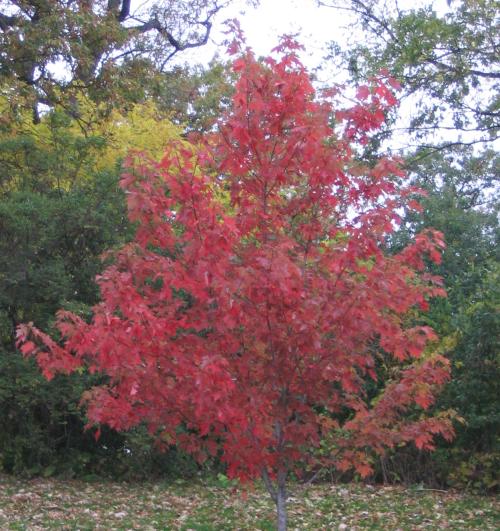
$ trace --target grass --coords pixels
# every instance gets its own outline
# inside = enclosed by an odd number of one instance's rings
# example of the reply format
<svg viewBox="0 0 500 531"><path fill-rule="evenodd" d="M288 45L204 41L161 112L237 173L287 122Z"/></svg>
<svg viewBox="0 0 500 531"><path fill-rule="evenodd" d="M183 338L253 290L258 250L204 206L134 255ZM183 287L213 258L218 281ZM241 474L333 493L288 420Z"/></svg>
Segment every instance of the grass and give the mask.
<svg viewBox="0 0 500 531"><path fill-rule="evenodd" d="M0 475L0 529L5 530L146 530L194 530L198 531L227 530L274 530L274 507L266 493L259 488L244 493L226 482L180 481L152 484L136 484L104 482L65 481L53 479L26 480ZM338 530L378 529L403 531L423 529L476 530L498 530L500 525L500 502L498 498L480 497L458 492L439 492L398 487L374 487L362 485L315 485L306 489L295 484L291 489L289 504L289 529Z"/></svg>

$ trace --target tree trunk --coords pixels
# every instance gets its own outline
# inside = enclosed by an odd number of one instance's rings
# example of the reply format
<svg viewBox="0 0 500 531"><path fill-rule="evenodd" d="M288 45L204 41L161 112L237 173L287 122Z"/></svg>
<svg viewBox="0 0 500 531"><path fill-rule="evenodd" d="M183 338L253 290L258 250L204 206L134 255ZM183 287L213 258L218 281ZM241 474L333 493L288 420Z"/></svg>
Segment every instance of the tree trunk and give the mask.
<svg viewBox="0 0 500 531"><path fill-rule="evenodd" d="M278 515L278 531L286 531L287 520L286 507L286 490L285 481L281 482L278 477L278 487L276 491L276 507Z"/></svg>
<svg viewBox="0 0 500 531"><path fill-rule="evenodd" d="M277 527L278 531L287 531L287 522L286 501L287 497L286 488L286 471L279 471L277 477L277 483L276 488L269 476L267 469L262 469L262 477L266 487L273 501L275 502L277 510Z"/></svg>

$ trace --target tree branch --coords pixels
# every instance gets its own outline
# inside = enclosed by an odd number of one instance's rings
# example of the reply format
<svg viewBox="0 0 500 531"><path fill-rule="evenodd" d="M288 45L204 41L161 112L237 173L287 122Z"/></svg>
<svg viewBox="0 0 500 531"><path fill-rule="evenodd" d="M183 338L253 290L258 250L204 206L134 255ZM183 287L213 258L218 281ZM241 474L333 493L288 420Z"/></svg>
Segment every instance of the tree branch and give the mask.
<svg viewBox="0 0 500 531"><path fill-rule="evenodd" d="M276 490L273 485L268 473L267 469L264 467L261 472L264 483L272 499L276 504L277 501L277 494Z"/></svg>
<svg viewBox="0 0 500 531"><path fill-rule="evenodd" d="M467 69L468 73L480 77L495 79L500 79L500 72L487 72L481 71L474 69ZM450 71L453 72L457 72L457 69L451 66L429 57L425 60L430 63L442 70Z"/></svg>
<svg viewBox="0 0 500 531"><path fill-rule="evenodd" d="M182 43L177 39L176 39L172 33L165 28L155 16L155 17L141 25L128 28L132 31L136 31L140 33L145 33L152 30L156 30L161 35L166 38L168 42L173 48L173 52L168 55L166 62L176 53L184 50L201 46L207 43L211 30L212 24L208 18L204 21L198 24L205 27L205 33L201 39L193 42Z"/></svg>
<svg viewBox="0 0 500 531"><path fill-rule="evenodd" d="M130 8L131 0L123 0L121 10L118 17L118 21L121 22L125 21L128 17L130 13Z"/></svg>
<svg viewBox="0 0 500 531"><path fill-rule="evenodd" d="M0 28L2 31L6 31L10 28L14 27L20 20L20 18L14 15L10 16L0 13Z"/></svg>
<svg viewBox="0 0 500 531"><path fill-rule="evenodd" d="M425 144L417 146L418 148L422 148L422 152L411 159L405 165L407 169L413 164L434 154L454 147L463 146L470 146L478 144L478 143L494 141L499 139L498 136L490 140L479 139L468 142L459 141L446 143L438 145Z"/></svg>
<svg viewBox="0 0 500 531"><path fill-rule="evenodd" d="M360 0L351 0L351 7L346 7L333 4L329 4L321 0L318 0L318 4L321 6L328 7L336 9L341 9L353 12L365 17L370 20L374 22L384 29L393 41L397 41L396 36L392 30L387 22L377 16L370 7L369 7Z"/></svg>

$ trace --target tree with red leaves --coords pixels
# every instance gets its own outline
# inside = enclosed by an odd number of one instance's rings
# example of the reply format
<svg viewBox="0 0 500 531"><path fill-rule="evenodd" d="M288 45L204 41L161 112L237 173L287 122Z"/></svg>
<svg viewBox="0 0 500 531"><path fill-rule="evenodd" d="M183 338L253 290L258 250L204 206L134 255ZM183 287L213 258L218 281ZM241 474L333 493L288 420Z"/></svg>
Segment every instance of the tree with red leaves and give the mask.
<svg viewBox="0 0 500 531"><path fill-rule="evenodd" d="M435 336L430 328L416 324L408 315L413 308L426 306L428 297L444 295L439 279L426 274L424 259L440 260L441 235L429 230L396 255L384 252L384 243L398 221L397 210L406 204L411 190L401 187L403 176L397 160L382 157L376 164L364 165L356 157L356 146L383 125L385 112L396 102L389 84L383 77L359 89L355 106L334 113L328 99L318 103L309 77L297 57L297 44L284 38L274 57L258 62L250 51L235 43L237 81L233 105L213 135L202 142L172 144L159 164L140 155L130 160L121 184L127 194L130 218L138 224L135 240L113 254L114 261L98 279L102 300L89 323L68 312L59 312L57 326L64 341L60 344L29 324L18 329L19 346L25 354L35 355L47 378L84 366L107 376L106 384L88 391L84 397L90 425L106 424L120 431L144 422L163 444L177 444L200 459L218 455L227 465L228 475L244 481L261 477L277 506L279 531L286 529L286 482L288 475L319 459L343 470L354 468L362 477L372 472L366 448L380 454L398 444L414 441L418 448L431 448L434 435L453 436L450 419L419 415L406 421L403 414L413 408L427 409L433 401L434 391L449 378L447 360L423 349ZM387 356L401 362L402 368L374 402L367 395L365 382L376 379L376 363ZM315 452L324 437L335 442L328 457Z"/></svg>

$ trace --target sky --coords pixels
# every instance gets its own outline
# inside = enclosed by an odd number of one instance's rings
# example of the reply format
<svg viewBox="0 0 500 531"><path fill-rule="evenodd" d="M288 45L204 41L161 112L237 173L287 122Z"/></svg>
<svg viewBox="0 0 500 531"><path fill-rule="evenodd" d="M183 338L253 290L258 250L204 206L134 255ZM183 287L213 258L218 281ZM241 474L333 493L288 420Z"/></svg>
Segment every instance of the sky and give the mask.
<svg viewBox="0 0 500 531"><path fill-rule="evenodd" d="M309 70L314 72L320 86L327 86L346 81L347 72L335 71L331 62L325 62L324 58L327 53L327 44L334 40L345 49L353 42L360 41L364 38L361 30L353 28L350 23L355 19L348 11L326 7L318 7L317 0L260 0L257 7L252 7L244 0L234 0L232 4L219 12L214 22L209 42L206 46L179 54L177 60L181 63L208 63L216 53L224 56L224 20L237 18L245 34L248 45L253 49L257 56L267 56L278 43L278 36L292 33L306 49L301 55L302 62ZM432 0L385 0L389 6L397 6L402 10L428 6ZM400 105L399 114L401 127L410 120L415 108L411 100L407 100ZM437 13L444 14L449 8L447 0L434 0L431 5ZM404 148L408 143L407 136L402 136L398 139L393 139L392 144L395 150ZM347 0L334 0L338 4L347 4Z"/></svg>
<svg viewBox="0 0 500 531"><path fill-rule="evenodd" d="M224 50L223 42L226 38L223 33L225 20L237 18L244 33L248 44L258 56L267 56L278 43L279 36L287 34L296 36L297 40L305 47L305 51L301 54L301 60L310 71L322 64L327 43L334 40L344 43L349 33L345 28L350 20L345 12L324 7L318 7L316 0L260 0L258 7L251 7L243 0L235 0L230 6L222 10L215 18L209 42L206 46L191 52L179 54L178 61L183 62L197 62L208 63L216 53L223 54Z"/></svg>
<svg viewBox="0 0 500 531"><path fill-rule="evenodd" d="M279 35L287 34L298 34L298 40L307 48L301 59L311 68L318 66L323 58L326 43L331 40L342 38L344 33L340 27L348 23L348 18L342 12L326 8L318 8L316 0L260 0L260 4L256 9L247 5L242 1L238 1L221 12L217 17L211 41L205 51L209 56L223 40L223 36L221 32L223 20L237 17L249 43L257 55L268 55L271 49L276 46Z"/></svg>
<svg viewBox="0 0 500 531"><path fill-rule="evenodd" d="M318 7L317 0L259 0L258 7L252 7L244 0L235 0L230 6L221 10L215 18L210 41L206 46L190 53L184 53L178 58L189 62L192 57L199 62L208 62L218 50L220 52L223 48L224 35L222 33L224 20L237 17L249 43L257 55L267 56L272 48L276 46L278 36L285 34L298 34L298 40L307 48L301 58L305 65L311 69L318 67L322 61L327 43L333 40L346 45L350 39L363 39L362 33L354 33L347 26L352 19L347 11L325 7ZM416 8L429 4L432 0L387 0L389 5L398 5L401 9ZM448 10L448 0L434 0L431 5L439 14ZM347 4L347 0L337 0L337 4Z"/></svg>

